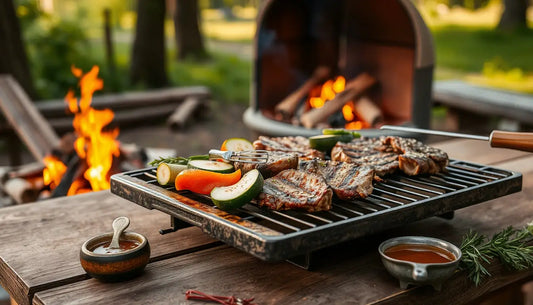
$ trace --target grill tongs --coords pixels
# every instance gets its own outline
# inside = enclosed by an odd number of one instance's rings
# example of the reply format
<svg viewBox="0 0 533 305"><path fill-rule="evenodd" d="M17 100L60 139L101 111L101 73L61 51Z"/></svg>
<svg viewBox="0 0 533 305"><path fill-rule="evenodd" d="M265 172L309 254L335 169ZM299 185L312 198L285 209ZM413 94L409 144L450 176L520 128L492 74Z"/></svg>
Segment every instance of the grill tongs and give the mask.
<svg viewBox="0 0 533 305"><path fill-rule="evenodd" d="M220 159L221 158L227 161L247 163L266 163L268 160L269 154L268 156L268 151L264 150L237 151L224 151L213 149L209 150L209 159L212 160Z"/></svg>
<svg viewBox="0 0 533 305"><path fill-rule="evenodd" d="M401 131L415 133L464 138L477 140L488 141L491 147L506 148L530 152L533 152L533 133L525 132L511 132L507 131L493 130L489 136L482 136L449 132L439 131L409 127L386 125L382 125L381 129Z"/></svg>

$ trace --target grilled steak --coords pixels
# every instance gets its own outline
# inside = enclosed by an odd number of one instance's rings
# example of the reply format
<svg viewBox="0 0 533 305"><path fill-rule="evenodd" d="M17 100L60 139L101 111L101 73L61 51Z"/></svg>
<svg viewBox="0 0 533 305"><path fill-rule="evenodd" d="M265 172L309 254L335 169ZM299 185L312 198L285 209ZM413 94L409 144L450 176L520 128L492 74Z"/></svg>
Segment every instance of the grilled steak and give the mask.
<svg viewBox="0 0 533 305"><path fill-rule="evenodd" d="M409 175L430 174L434 174L443 171L448 164L448 157L446 153L439 149L425 145L413 138L392 137L388 136L383 141L392 146L395 152L399 153L399 168L405 173Z"/></svg>
<svg viewBox="0 0 533 305"><path fill-rule="evenodd" d="M332 160L348 162L354 163L360 166L368 166L374 168L378 176L383 176L394 172L399 169L408 175L430 174L434 174L444 170L448 163L448 157L446 153L439 149L428 146L420 142L415 139L389 136L380 138L356 139L349 143L337 143L331 152Z"/></svg>
<svg viewBox="0 0 533 305"><path fill-rule="evenodd" d="M310 148L309 142L308 138L301 136L273 137L259 136L258 140L254 141L253 145L255 150L263 150L276 151L296 153L299 158L307 159L311 159L318 158L322 159L325 157L323 153L317 150Z"/></svg>
<svg viewBox="0 0 533 305"><path fill-rule="evenodd" d="M257 204L275 210L285 210L296 209L311 212L327 210L331 208L333 193L324 180L320 175L293 169L289 169L281 172L275 176L264 180L263 190L258 197Z"/></svg>
<svg viewBox="0 0 533 305"><path fill-rule="evenodd" d="M381 176L395 172L399 167L398 154L394 152L391 146L384 144L379 138L359 138L347 143L338 142L333 148L331 152L331 159L335 161L340 161L352 163L358 166L370 167L375 170L376 175Z"/></svg>
<svg viewBox="0 0 533 305"><path fill-rule="evenodd" d="M333 161L323 161L314 159L316 160L305 161L299 162L299 169L309 172L317 173L324 177L327 184L331 187L338 198L345 200L352 200L358 198L365 198L372 193L373 189L372 183L374 179L374 169L367 167L360 167L352 163Z"/></svg>
<svg viewBox="0 0 533 305"><path fill-rule="evenodd" d="M286 169L296 169L298 166L298 158L297 154L293 153L289 153L276 151L270 151L268 155L269 155L267 163L252 163L234 162L235 169L241 169L243 174L255 168L259 170L262 175L264 179L274 176L280 172Z"/></svg>

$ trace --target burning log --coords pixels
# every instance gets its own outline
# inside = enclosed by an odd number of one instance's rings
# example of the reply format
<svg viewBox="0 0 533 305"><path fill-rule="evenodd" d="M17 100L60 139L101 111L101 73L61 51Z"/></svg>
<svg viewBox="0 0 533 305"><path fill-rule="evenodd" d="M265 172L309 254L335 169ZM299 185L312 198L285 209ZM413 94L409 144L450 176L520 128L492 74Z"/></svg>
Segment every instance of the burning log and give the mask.
<svg viewBox="0 0 533 305"><path fill-rule="evenodd" d="M185 128L192 118L196 116L198 112L207 108L205 101L193 96L191 96L185 100L182 104L178 106L174 112L167 120L167 124L171 129L175 130L179 130Z"/></svg>
<svg viewBox="0 0 533 305"><path fill-rule="evenodd" d="M354 102L354 111L359 119L367 123L371 126L375 126L383 121L383 117L382 112L378 106L367 96L363 96Z"/></svg>
<svg viewBox="0 0 533 305"><path fill-rule="evenodd" d="M282 119L288 119L292 117L299 104L302 99L306 97L310 90L321 82L328 77L330 73L330 68L323 66L321 66L316 68L311 77L295 91L288 96L286 98L276 105L275 110L276 114Z"/></svg>
<svg viewBox="0 0 533 305"><path fill-rule="evenodd" d="M300 121L305 128L313 128L318 124L324 122L333 114L341 110L344 105L348 102L355 99L365 91L376 83L376 79L366 73L362 73L346 84L345 90L337 94L334 99L327 102L321 108L314 108L305 113L301 116Z"/></svg>

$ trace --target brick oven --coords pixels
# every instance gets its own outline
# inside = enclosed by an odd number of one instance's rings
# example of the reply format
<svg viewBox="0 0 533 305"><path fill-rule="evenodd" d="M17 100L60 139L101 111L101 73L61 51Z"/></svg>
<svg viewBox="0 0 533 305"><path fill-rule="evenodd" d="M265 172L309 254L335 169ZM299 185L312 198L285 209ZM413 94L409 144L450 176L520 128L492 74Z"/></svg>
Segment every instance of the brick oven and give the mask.
<svg viewBox="0 0 533 305"><path fill-rule="evenodd" d="M362 134L371 136L379 132L379 124L410 125L423 128L429 128L431 104L431 93L434 64L434 51L431 33L418 12L410 0L340 0L336 1L320 0L267 0L257 18L257 30L254 42L254 56L250 106L244 113L243 120L247 127L259 134L275 136L294 135L316 135L322 127L346 127L350 119L343 114L348 103L353 106L353 114L368 121L359 126ZM312 96L322 88L322 94L326 84L338 80L340 75L344 80L343 87L337 91L334 99L326 102L322 108L314 109L311 105ZM332 108L326 116L326 108Z"/></svg>

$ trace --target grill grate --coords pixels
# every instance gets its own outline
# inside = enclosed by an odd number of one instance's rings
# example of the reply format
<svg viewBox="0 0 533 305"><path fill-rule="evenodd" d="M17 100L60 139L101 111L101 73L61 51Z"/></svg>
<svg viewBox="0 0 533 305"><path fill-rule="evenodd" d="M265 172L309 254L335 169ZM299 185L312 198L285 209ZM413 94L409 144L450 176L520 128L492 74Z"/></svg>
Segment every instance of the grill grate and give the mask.
<svg viewBox="0 0 533 305"><path fill-rule="evenodd" d="M174 187L162 187L157 183L154 167L115 175L111 179L111 192L147 208L160 210L178 219L199 227L209 235L264 260L273 261L281 260L309 253L318 249L432 216L442 215L464 207L520 191L522 186L522 174L487 166L452 159L446 172L430 176L411 177L399 174L388 177L382 182L376 183L373 193L367 198L351 201L343 201L335 198L331 210L312 213L296 211L273 211L248 204L233 213L227 213L216 208L211 202L209 197L186 191L176 191Z"/></svg>

